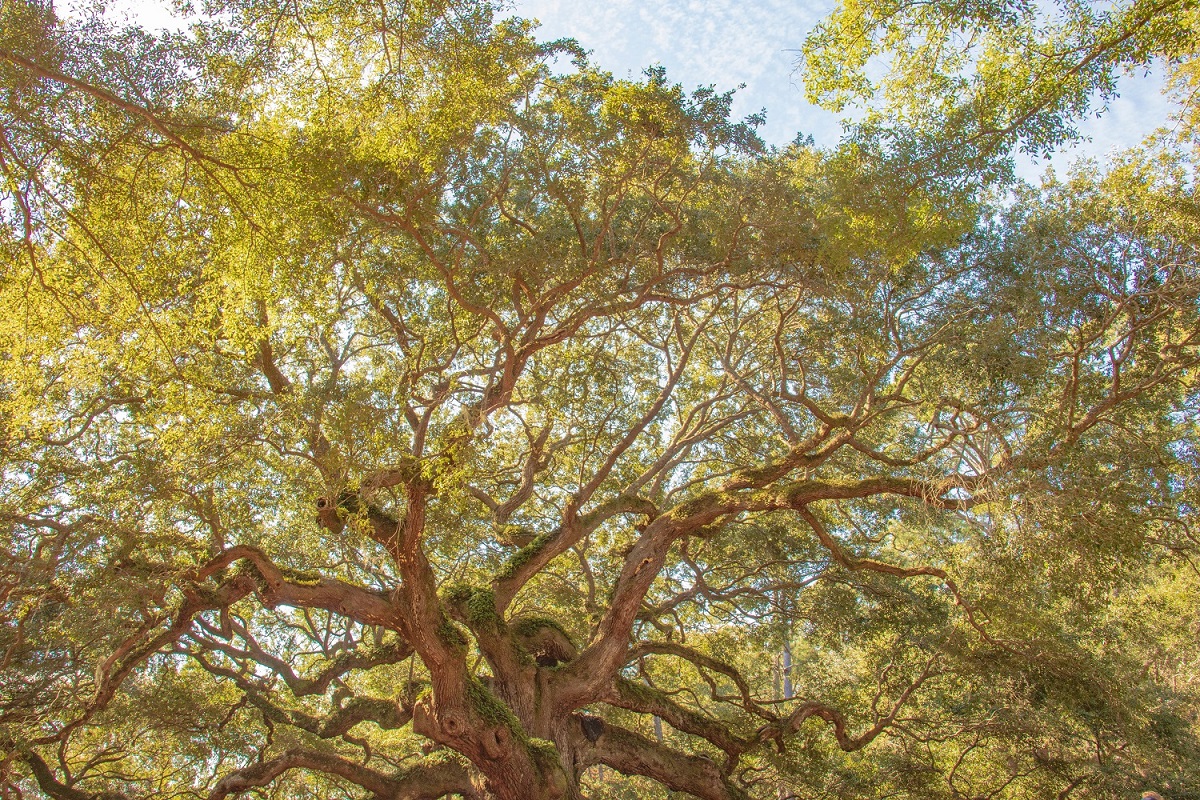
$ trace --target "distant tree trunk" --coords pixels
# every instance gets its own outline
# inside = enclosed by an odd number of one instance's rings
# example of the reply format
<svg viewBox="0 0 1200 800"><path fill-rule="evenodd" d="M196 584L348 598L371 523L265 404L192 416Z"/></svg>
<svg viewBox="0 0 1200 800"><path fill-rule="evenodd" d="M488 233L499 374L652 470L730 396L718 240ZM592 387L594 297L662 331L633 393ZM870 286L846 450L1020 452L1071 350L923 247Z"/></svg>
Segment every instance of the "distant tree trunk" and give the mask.
<svg viewBox="0 0 1200 800"><path fill-rule="evenodd" d="M792 656L790 641L790 623L788 637L784 641L782 653L782 669L783 699L791 699L793 696L793 687L791 678Z"/></svg>

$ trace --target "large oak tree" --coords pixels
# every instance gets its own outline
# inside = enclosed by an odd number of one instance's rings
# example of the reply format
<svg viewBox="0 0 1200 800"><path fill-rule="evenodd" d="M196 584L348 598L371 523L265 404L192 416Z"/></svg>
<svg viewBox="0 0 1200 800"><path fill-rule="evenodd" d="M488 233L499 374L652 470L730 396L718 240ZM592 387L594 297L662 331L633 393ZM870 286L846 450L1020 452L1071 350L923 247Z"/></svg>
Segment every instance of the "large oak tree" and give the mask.
<svg viewBox="0 0 1200 800"><path fill-rule="evenodd" d="M1118 69L1165 54L1186 90L1194 12L1184 3L1040 7L1001 3L967 16L961 3L845 4L808 42L813 97L875 103L838 148L766 148L713 89L685 93L657 69L622 81L592 66L572 41L538 43L529 25L467 0L214 2L187 33L154 34L87 15L61 19L46 2L3 0L0 4L0 154L3 281L0 285L0 793L70 800L191 796L433 798L746 797L1110 797L1147 788L1200 797L1194 604L1200 215L1189 135L1034 188L1010 182L1012 147L1048 152ZM877 88L862 69L883 54L892 68Z"/></svg>

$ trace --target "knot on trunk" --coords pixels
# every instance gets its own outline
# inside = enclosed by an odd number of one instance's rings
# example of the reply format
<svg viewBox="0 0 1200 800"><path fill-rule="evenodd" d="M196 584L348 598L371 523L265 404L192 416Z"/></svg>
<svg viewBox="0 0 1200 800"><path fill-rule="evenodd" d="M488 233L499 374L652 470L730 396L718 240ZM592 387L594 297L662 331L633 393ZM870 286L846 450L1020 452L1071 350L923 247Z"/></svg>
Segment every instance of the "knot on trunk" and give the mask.
<svg viewBox="0 0 1200 800"><path fill-rule="evenodd" d="M412 725L414 732L469 755L473 752L493 761L504 761L511 757L520 731L519 724L508 708L476 680L468 686L466 707L438 708L430 694L419 698L413 707Z"/></svg>
<svg viewBox="0 0 1200 800"><path fill-rule="evenodd" d="M440 743L453 746L462 744L473 733L479 730L478 725L472 725L468 715L465 711L456 708L440 709L433 704L431 696L419 698L413 708L412 726L415 732Z"/></svg>

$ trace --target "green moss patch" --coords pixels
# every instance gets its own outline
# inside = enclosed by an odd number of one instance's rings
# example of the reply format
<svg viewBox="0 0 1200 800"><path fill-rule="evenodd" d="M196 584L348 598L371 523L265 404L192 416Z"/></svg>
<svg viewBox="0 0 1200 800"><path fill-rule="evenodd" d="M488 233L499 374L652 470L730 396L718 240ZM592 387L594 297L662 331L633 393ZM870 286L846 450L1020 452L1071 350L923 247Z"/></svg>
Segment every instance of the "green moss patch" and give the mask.
<svg viewBox="0 0 1200 800"><path fill-rule="evenodd" d="M476 678L472 677L467 682L467 697L474 711L486 722L493 725L500 725L509 728L515 738L526 744L528 739L520 722L510 708L498 698Z"/></svg>
<svg viewBox="0 0 1200 800"><path fill-rule="evenodd" d="M549 533L541 533L530 544L522 548L511 556L496 577L499 580L508 580L515 576L518 571L532 560L554 539L554 535Z"/></svg>
<svg viewBox="0 0 1200 800"><path fill-rule="evenodd" d="M465 650L469 642L465 633L452 621L444 618L442 622L437 629L437 635L444 642L453 648L461 650Z"/></svg>
<svg viewBox="0 0 1200 800"><path fill-rule="evenodd" d="M450 584L441 591L441 599L476 632L494 634L501 632L504 628L504 622L496 612L494 591L465 584Z"/></svg>

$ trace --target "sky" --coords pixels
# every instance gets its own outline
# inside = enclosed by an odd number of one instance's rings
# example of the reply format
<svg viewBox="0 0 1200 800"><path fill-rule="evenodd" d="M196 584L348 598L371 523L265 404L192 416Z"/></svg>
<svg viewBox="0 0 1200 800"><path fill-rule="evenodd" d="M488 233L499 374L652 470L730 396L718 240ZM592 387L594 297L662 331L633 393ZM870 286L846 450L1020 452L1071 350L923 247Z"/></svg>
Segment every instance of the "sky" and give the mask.
<svg viewBox="0 0 1200 800"><path fill-rule="evenodd" d="M540 39L573 38L591 52L593 63L619 77L638 77L648 65L663 65L669 79L689 89L712 84L719 92L737 88L732 112L739 118L765 109L767 122L758 132L769 145L784 145L800 134L811 135L819 146L835 145L842 130L837 116L807 104L795 64L807 32L835 6L831 0L563 0L513 0L510 14L540 21ZM1112 149L1135 146L1148 134L1169 122L1170 104L1161 94L1161 72L1123 77L1117 98L1098 115L1094 114L1080 126L1087 140L1054 157L1054 169L1064 171L1072 159L1081 156L1103 159ZM110 14L129 14L151 28L170 24L162 3L154 0L119 0L110 4ZM1019 157L1018 174L1033 180L1047 167L1044 161Z"/></svg>
<svg viewBox="0 0 1200 800"><path fill-rule="evenodd" d="M517 0L513 14L541 21L539 38L572 37L592 52L593 62L620 77L637 76L648 65L661 63L670 79L688 88L712 84L721 92L745 84L735 95L734 114L741 117L766 108L767 122L759 133L768 144L783 145L800 133L812 135L818 145L835 145L842 130L837 116L806 103L796 62L806 34L835 6L830 0L662 0L652 3L634 0ZM1099 116L1093 115L1080 126L1087 140L1055 156L1051 165L1062 172L1073 158L1081 156L1102 159L1114 148L1126 148L1140 143L1146 135L1169 122L1170 104L1161 94L1161 71L1122 77L1119 96ZM1047 167L1044 161L1022 156L1018 158L1018 174L1033 180Z"/></svg>
<svg viewBox="0 0 1200 800"><path fill-rule="evenodd" d="M593 63L621 77L638 76L644 68L655 63L666 67L668 78L688 89L713 84L720 92L746 85L735 94L734 114L741 117L767 109L767 125L759 132L769 144L785 144L801 132L812 135L821 144L836 142L840 129L836 116L805 103L795 64L806 34L834 5L823 0L659 0L652 3L636 0L516 0L514 14L540 21L539 39L572 37L592 52Z"/></svg>

